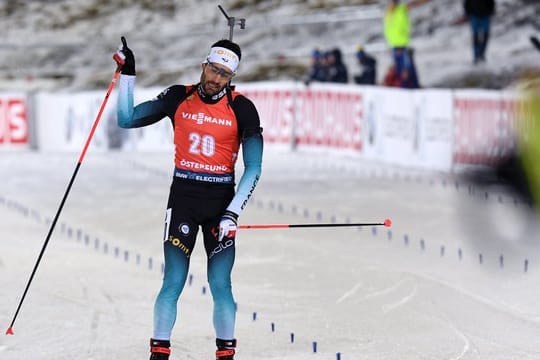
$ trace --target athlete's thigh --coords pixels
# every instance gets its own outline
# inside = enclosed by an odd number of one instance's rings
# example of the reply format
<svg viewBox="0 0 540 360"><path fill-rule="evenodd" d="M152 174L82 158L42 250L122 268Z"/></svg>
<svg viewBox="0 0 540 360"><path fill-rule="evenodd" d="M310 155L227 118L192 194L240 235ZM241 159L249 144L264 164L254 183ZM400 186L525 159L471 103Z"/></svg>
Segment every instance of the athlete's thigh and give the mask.
<svg viewBox="0 0 540 360"><path fill-rule="evenodd" d="M184 195L180 192L175 190L176 185L172 185L166 212L163 241L168 242L175 248L179 249L182 252L189 258L194 248L199 225L197 220L193 214L192 207L196 200L190 197Z"/></svg>
<svg viewBox="0 0 540 360"><path fill-rule="evenodd" d="M222 216L234 193L229 193L224 195L220 200L216 199L209 202L213 210L207 214L209 215L201 225L203 235L205 250L208 258L211 259L216 254L227 248L232 247L234 248L235 241L235 237L225 238L220 242L218 241L219 225Z"/></svg>

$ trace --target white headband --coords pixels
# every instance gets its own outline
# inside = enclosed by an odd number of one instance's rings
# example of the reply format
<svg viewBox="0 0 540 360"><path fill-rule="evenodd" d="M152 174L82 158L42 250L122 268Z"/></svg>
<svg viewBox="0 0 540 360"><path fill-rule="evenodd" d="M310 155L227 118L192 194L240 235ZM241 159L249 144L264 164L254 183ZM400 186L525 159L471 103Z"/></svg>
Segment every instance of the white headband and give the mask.
<svg viewBox="0 0 540 360"><path fill-rule="evenodd" d="M232 73L236 73L239 63L239 59L237 55L232 51L226 48L220 47L212 47L204 63L208 62L217 63L223 65L229 69Z"/></svg>

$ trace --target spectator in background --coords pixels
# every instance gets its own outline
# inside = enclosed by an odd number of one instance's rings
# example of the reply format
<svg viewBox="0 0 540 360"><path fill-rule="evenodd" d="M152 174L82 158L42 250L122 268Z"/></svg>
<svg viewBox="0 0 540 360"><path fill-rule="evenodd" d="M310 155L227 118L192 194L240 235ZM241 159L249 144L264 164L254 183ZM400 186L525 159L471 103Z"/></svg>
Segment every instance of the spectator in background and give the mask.
<svg viewBox="0 0 540 360"><path fill-rule="evenodd" d="M393 87L399 87L401 86L401 82L396 71L395 65L392 62L388 68L383 80L383 84L384 86Z"/></svg>
<svg viewBox="0 0 540 360"><path fill-rule="evenodd" d="M394 72L399 79L406 77L406 72L410 62L408 56L407 49L410 42L410 22L407 5L398 0L391 0L385 11L384 18L384 32L385 38L391 50L394 64Z"/></svg>
<svg viewBox="0 0 540 360"><path fill-rule="evenodd" d="M327 69L327 82L348 83L348 71L345 64L343 62L341 49L335 48L326 53Z"/></svg>
<svg viewBox="0 0 540 360"><path fill-rule="evenodd" d="M361 73L353 77L356 84L372 85L376 84L376 72L377 62L375 58L364 50L361 46L358 46L356 54L356 57L361 68Z"/></svg>
<svg viewBox="0 0 540 360"><path fill-rule="evenodd" d="M463 4L465 15L468 19L471 29L472 37L473 61L475 65L481 62L485 62L485 54L489 39L491 18L495 13L495 0L464 0Z"/></svg>
<svg viewBox="0 0 540 360"><path fill-rule="evenodd" d="M383 23L384 27L384 36L392 52L394 71L399 80L401 86L412 88L418 87L418 85L414 80L416 77L416 69L412 69L412 59L410 58L411 52L409 51L410 41L410 36L411 28L409 14L409 7L415 6L426 2L426 0L419 0L411 1L407 4L399 0L391 0L385 11Z"/></svg>
<svg viewBox="0 0 540 360"><path fill-rule="evenodd" d="M312 51L310 59L310 69L306 80L305 81L306 85L314 81L321 82L326 81L327 76L326 75L326 71L325 60L320 50L316 48Z"/></svg>
<svg viewBox="0 0 540 360"><path fill-rule="evenodd" d="M414 48L408 48L407 51L408 55L409 63L408 69L403 73L400 86L403 88L416 89L420 87L419 81L416 69L414 58Z"/></svg>

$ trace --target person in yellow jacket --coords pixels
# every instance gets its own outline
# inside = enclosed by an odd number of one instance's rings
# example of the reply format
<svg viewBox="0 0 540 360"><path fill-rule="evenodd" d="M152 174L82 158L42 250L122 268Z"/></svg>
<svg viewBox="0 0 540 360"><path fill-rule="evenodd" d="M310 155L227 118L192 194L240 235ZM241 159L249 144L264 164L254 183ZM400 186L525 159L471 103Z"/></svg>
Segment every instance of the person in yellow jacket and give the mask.
<svg viewBox="0 0 540 360"><path fill-rule="evenodd" d="M410 22L407 4L404 3L399 0L391 0L391 1L386 9L384 16L384 34L387 42L391 48L405 48L409 46L410 38Z"/></svg>
<svg viewBox="0 0 540 360"><path fill-rule="evenodd" d="M425 0L410 1L409 5L399 0L391 0L385 11L384 18L384 35L388 45L391 49L395 71L399 78L402 87L418 87L414 74L417 72L412 69L413 64L409 47L410 41L411 25L409 15L409 6L417 5L425 2Z"/></svg>

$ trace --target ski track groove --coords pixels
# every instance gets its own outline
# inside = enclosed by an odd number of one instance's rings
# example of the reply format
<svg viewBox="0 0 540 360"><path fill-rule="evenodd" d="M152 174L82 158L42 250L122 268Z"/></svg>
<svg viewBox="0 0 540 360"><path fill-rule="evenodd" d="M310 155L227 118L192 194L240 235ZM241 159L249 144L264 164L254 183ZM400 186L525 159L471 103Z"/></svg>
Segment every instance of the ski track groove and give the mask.
<svg viewBox="0 0 540 360"><path fill-rule="evenodd" d="M369 300L370 299L384 295L391 293L395 291L404 283L408 281L409 280L403 279L402 279L397 282L391 286L385 288L381 290L377 291L367 294L359 299L361 301Z"/></svg>
<svg viewBox="0 0 540 360"><path fill-rule="evenodd" d="M456 328L452 326L452 327L454 331L463 341L463 348L461 352L458 356L450 359L452 360L460 360L464 358L466 354L470 351L470 342L467 336Z"/></svg>
<svg viewBox="0 0 540 360"><path fill-rule="evenodd" d="M344 293L336 302L336 304L338 304L342 302L348 298L354 295L362 286L362 282L359 282L351 289Z"/></svg>
<svg viewBox="0 0 540 360"><path fill-rule="evenodd" d="M524 321L529 322L539 323L540 319L537 317L531 317L525 312L519 309L514 306L510 306L504 302L498 302L464 289L461 287L452 284L448 282L425 274L421 274L412 272L407 272L410 274L417 277L425 279L437 284L442 285L480 303L487 305L500 312L507 314Z"/></svg>
<svg viewBox="0 0 540 360"><path fill-rule="evenodd" d="M398 301L390 304L386 304L382 306L382 310L385 315L398 308L406 304L412 300L416 294L417 293L418 285L415 285L414 287L408 295L402 298Z"/></svg>

